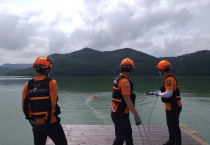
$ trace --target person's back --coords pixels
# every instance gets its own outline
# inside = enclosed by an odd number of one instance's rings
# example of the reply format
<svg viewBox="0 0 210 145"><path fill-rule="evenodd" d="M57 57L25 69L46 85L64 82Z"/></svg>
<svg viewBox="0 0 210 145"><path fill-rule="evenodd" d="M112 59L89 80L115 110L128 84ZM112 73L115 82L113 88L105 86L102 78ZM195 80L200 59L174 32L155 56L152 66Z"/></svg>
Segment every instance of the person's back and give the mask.
<svg viewBox="0 0 210 145"><path fill-rule="evenodd" d="M141 124L141 120L136 109L135 108L134 103L135 105L135 95L133 92L133 84L129 79L129 77L134 67L134 64L132 60L128 58L125 58L121 63L121 73L117 76L113 82L112 106L111 109L112 110L111 115L112 121L114 122L115 128L115 139L113 143L113 145L123 145L124 141L126 142L126 145L133 145L132 129L129 117L129 111L131 111L134 115L136 125L140 125Z"/></svg>
<svg viewBox="0 0 210 145"><path fill-rule="evenodd" d="M51 59L46 57L41 56L36 59L32 67L36 70L37 74L34 78L30 80L25 84L22 95L22 105L23 111L27 120L29 120L29 121L33 128L34 142L35 145L45 145L47 137L48 135L56 145L67 145L67 141L62 127L60 123L60 119L58 116L60 113L60 108L57 103L58 97L57 85L56 80L53 79L48 76L50 72L53 67L53 63Z"/></svg>

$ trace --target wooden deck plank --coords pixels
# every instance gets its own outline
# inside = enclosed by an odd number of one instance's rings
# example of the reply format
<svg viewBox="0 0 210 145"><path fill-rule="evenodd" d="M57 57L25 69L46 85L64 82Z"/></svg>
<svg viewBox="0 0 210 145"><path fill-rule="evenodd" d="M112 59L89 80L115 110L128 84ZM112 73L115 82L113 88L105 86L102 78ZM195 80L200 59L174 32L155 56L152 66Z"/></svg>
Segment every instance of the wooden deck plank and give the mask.
<svg viewBox="0 0 210 145"><path fill-rule="evenodd" d="M63 125L64 131L66 135L68 143L68 145L111 145L113 142L115 136L114 135L114 126L112 125ZM141 126L140 127L140 131L139 133L139 128L136 126L132 126L134 144L137 145L162 145L168 138L168 132L166 127L150 126L149 129L146 125L145 127ZM186 131L182 131L182 139L183 145L209 145L207 144L203 144L203 143L196 140L191 136ZM47 143L47 145L54 145L52 141L48 138Z"/></svg>

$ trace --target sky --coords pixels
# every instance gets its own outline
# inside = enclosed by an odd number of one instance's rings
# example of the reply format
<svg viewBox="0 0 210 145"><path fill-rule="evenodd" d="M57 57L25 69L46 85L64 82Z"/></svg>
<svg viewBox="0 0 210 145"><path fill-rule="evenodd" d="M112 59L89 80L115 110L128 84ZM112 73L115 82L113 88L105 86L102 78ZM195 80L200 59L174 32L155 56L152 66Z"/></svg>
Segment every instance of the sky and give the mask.
<svg viewBox="0 0 210 145"><path fill-rule="evenodd" d="M156 57L177 56L195 52L202 50L210 50L210 0L0 0L0 64L11 63L31 63L39 56L47 56L56 53L64 54L79 50L86 47L101 51L110 51L125 48L131 48L148 54Z"/></svg>

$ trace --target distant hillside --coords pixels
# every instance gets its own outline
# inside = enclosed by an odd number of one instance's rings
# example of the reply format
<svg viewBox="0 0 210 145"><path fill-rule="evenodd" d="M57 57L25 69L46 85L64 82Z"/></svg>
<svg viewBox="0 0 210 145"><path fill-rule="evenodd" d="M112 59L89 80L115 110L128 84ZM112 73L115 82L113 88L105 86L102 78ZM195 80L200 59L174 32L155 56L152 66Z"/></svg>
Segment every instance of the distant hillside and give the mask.
<svg viewBox="0 0 210 145"><path fill-rule="evenodd" d="M11 71L12 71L12 69L6 68L0 66L0 75L4 75Z"/></svg>
<svg viewBox="0 0 210 145"><path fill-rule="evenodd" d="M55 61L55 69L52 71L52 75L57 76L92 76L113 75L118 73L120 63L124 58L128 57L132 59L135 64L134 75L158 75L156 68L157 63L162 59L168 59L171 63L174 74L179 75L210 75L210 51L200 51L190 54L188 54L176 57L171 57L159 58L128 48L121 49L112 51L103 51L105 52L94 50L89 48L85 48L78 51L66 54L53 54L49 56ZM30 68L26 69L21 69L13 71L8 72L7 75L33 75L34 73L32 69L30 63Z"/></svg>
<svg viewBox="0 0 210 145"><path fill-rule="evenodd" d="M32 64L15 64L5 63L7 64L3 64L1 67L15 70L18 69L23 69L28 68L32 66Z"/></svg>
<svg viewBox="0 0 210 145"><path fill-rule="evenodd" d="M16 73L16 71L21 70L22 73L22 69L25 69L30 67L31 69L32 64L14 64L6 63L8 64L4 64L0 66L0 75L7 75L11 74L12 75ZM28 73L29 75L32 73ZM24 71L23 73L25 73Z"/></svg>
<svg viewBox="0 0 210 145"><path fill-rule="evenodd" d="M120 63L124 58L128 57L132 59L135 63L135 70L134 74L150 75L154 75L155 74L152 67L151 69L143 69L145 65L148 65L153 64L153 67L155 66L156 58L135 50L127 48L113 51L107 51L103 52L94 50L89 48L84 48L84 49L67 54L54 54L49 57L52 57L55 61L56 59L56 63L54 73L56 76L57 74L62 75L113 75L119 68Z"/></svg>
<svg viewBox="0 0 210 145"><path fill-rule="evenodd" d="M178 75L210 75L210 51L206 50L202 50L204 51L200 51L193 53L184 55L176 57L169 57L164 59L168 59L171 62L172 66L173 72Z"/></svg>

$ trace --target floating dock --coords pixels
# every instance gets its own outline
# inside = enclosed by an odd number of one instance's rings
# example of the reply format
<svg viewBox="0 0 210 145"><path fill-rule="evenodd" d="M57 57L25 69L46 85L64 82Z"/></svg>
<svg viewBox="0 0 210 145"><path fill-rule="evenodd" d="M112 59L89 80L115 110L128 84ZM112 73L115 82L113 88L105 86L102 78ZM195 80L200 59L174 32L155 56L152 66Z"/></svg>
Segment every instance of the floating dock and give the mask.
<svg viewBox="0 0 210 145"><path fill-rule="evenodd" d="M112 125L63 125L63 128L67 138L68 144L69 145L112 145L115 136L114 133L114 126ZM134 145L161 145L167 141L168 139L168 132L167 127L149 126L144 126L144 128L141 124L141 126L132 126L133 134ZM202 139L201 135L197 132L189 128L185 125L180 125L181 130L182 134L182 145L209 145ZM54 144L48 137L47 141L47 145L54 145Z"/></svg>

